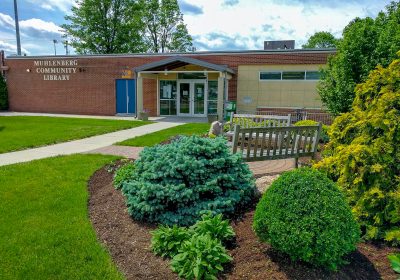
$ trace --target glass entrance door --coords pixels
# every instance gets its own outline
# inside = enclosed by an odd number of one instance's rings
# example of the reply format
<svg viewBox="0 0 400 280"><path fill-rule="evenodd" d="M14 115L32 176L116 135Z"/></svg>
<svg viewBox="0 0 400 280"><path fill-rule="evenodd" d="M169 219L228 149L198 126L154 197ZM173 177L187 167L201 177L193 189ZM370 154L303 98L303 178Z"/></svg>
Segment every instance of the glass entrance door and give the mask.
<svg viewBox="0 0 400 280"><path fill-rule="evenodd" d="M191 84L186 82L181 82L183 83L179 83L179 115L190 115L191 113L191 93L190 87L191 89Z"/></svg>
<svg viewBox="0 0 400 280"><path fill-rule="evenodd" d="M194 88L193 97L193 114L196 115L202 116L205 115L205 83L203 82L197 83L199 82L195 82L193 88Z"/></svg>
<svg viewBox="0 0 400 280"><path fill-rule="evenodd" d="M182 80L178 82L178 93L179 91L178 99L179 97L178 104L178 114L182 116L191 116L206 117L206 84L205 80Z"/></svg>

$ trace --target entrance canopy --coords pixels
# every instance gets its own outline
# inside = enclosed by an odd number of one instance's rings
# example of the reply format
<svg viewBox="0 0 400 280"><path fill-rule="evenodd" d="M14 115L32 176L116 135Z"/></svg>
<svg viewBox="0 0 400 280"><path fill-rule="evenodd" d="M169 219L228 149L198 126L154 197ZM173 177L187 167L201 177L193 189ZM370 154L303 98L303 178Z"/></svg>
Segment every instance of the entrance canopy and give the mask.
<svg viewBox="0 0 400 280"><path fill-rule="evenodd" d="M226 65L221 65L215 64L200 60L188 57L180 56L177 56L169 58L163 60L150 63L141 66L134 69L135 73L142 72L150 72L169 71L189 65L195 65L200 67L204 67L206 69L233 74L236 73Z"/></svg>
<svg viewBox="0 0 400 280"><path fill-rule="evenodd" d="M218 114L218 119L222 120L224 112L224 102L228 96L228 82L235 73L233 70L226 65L220 65L185 56L177 56L153 62L134 68L135 75L137 80L137 112L140 113L143 109L143 78L152 79L157 79L157 115L175 115L193 117L204 117L211 114Z"/></svg>

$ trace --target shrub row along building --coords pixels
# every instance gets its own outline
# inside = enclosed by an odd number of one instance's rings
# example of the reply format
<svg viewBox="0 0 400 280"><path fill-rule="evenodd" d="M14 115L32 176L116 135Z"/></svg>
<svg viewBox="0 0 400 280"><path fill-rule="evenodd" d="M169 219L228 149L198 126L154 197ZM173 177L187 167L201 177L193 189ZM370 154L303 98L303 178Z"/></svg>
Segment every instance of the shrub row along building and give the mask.
<svg viewBox="0 0 400 280"><path fill-rule="evenodd" d="M319 77L319 69L326 64L328 56L336 52L332 49L267 49L255 51L225 51L182 53L113 55L28 56L13 56L2 59L1 68L6 77L9 95L9 106L12 111L80 114L97 115L136 114L140 112L148 112L150 116L171 116L204 117L217 114L222 119L227 101L236 101L238 112L252 112L265 110L289 113L297 109L302 109L309 112L322 112L322 104L317 93L316 87Z"/></svg>

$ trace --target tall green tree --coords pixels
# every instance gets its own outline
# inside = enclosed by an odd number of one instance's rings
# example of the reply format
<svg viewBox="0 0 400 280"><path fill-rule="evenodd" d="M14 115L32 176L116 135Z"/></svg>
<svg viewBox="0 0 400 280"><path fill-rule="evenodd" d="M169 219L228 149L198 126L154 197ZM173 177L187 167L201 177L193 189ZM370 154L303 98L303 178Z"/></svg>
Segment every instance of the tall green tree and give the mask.
<svg viewBox="0 0 400 280"><path fill-rule="evenodd" d="M322 31L321 32L317 32L308 39L307 43L302 46L302 48L336 48L338 41L330 32Z"/></svg>
<svg viewBox="0 0 400 280"><path fill-rule="evenodd" d="M355 95L354 91L356 84L364 82L368 76L369 72L379 65L388 66L392 60L396 58L396 53L400 48L400 1L390 3L387 7L385 11L380 12L376 18L374 19L368 17L363 19L357 18L352 21L345 28L343 32L343 37L338 44L336 55L329 58L327 68L323 70L321 80L318 86L318 90L322 101L330 112L335 115L350 111Z"/></svg>
<svg viewBox="0 0 400 280"><path fill-rule="evenodd" d="M140 17L142 13L140 5L137 0L76 0L76 4L71 8L72 14L64 18L70 22L61 26L72 39L71 44L79 54L84 54L88 53L101 54L137 52L146 51L146 46L142 39L144 27Z"/></svg>
<svg viewBox="0 0 400 280"><path fill-rule="evenodd" d="M8 108L8 95L6 82L2 74L0 72L0 110L7 110Z"/></svg>
<svg viewBox="0 0 400 280"><path fill-rule="evenodd" d="M157 53L162 52L185 52L190 50L192 46L192 38L189 34L186 26L183 21L183 16L180 10L177 0L141 0L140 2L143 10L142 19L145 26L145 38L148 49L151 52Z"/></svg>

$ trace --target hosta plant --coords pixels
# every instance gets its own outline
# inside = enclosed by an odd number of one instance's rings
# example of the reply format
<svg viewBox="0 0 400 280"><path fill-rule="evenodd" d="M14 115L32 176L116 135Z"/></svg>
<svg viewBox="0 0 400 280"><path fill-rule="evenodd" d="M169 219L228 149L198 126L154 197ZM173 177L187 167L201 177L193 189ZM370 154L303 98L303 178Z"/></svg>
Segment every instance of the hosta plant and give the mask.
<svg viewBox="0 0 400 280"><path fill-rule="evenodd" d="M156 230L151 232L152 236L151 242L151 246L154 253L159 256L171 258L178 254L179 250L183 243L191 237L192 232L185 228L175 225L171 227L165 226L161 226Z"/></svg>
<svg viewBox="0 0 400 280"><path fill-rule="evenodd" d="M123 165L119 168L117 170L115 173L113 180L114 187L119 190L122 186L122 184L125 180L129 179L134 170L134 166L133 162L129 162Z"/></svg>
<svg viewBox="0 0 400 280"><path fill-rule="evenodd" d="M161 226L156 230L151 232L152 235L151 246L154 253L163 257L173 258L172 265L173 270L186 279L216 279L214 276L223 271L222 265L231 260L224 247L221 241L227 241L232 239L235 235L233 229L227 220L223 220L221 214L214 217L209 213L202 216L201 220L191 227L179 227L175 225L171 227L167 226Z"/></svg>
<svg viewBox="0 0 400 280"><path fill-rule="evenodd" d="M219 240L212 238L209 234L203 235L195 234L188 240L183 243L178 254L173 257L171 264L172 270L177 273L180 277L188 280L195 279L199 280L204 279L217 279L217 275L224 270L223 264L230 262L232 259L228 254L226 250Z"/></svg>
<svg viewBox="0 0 400 280"><path fill-rule="evenodd" d="M192 231L198 234L209 234L212 238L220 240L221 242L225 242L231 240L235 235L233 228L229 225L229 221L223 219L221 214L212 217L212 214L208 213L208 214L202 216L202 220L199 221L194 225L191 228Z"/></svg>
<svg viewBox="0 0 400 280"><path fill-rule="evenodd" d="M213 139L195 136L187 137L183 136L169 144L145 148L141 153L139 159L135 161L133 171L122 183L122 190L127 199L128 210L131 216L137 220L170 225L176 224L185 226L194 224L205 212L210 211L215 214L231 215L247 206L255 198L256 190L251 171L238 154L232 154L225 139L221 137Z"/></svg>

